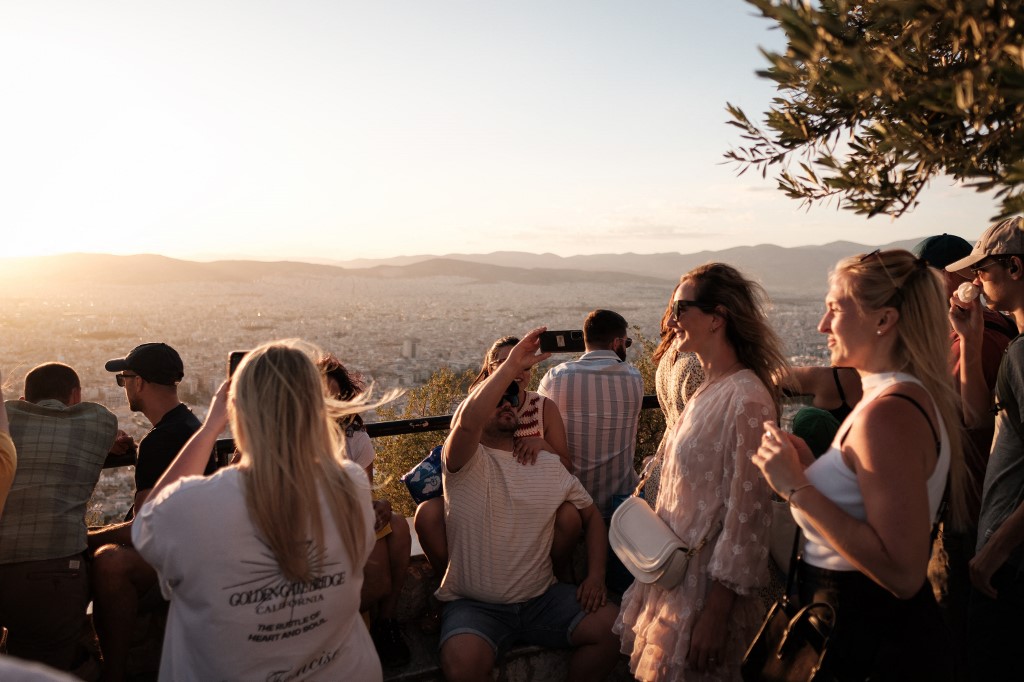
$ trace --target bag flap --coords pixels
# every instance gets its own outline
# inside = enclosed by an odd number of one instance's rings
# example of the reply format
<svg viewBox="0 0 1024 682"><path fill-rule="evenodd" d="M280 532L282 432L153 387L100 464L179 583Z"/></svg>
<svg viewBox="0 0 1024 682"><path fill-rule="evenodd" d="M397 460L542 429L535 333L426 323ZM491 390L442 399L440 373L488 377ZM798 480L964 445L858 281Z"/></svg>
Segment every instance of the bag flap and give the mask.
<svg viewBox="0 0 1024 682"><path fill-rule="evenodd" d="M665 563L673 552L680 550L687 551L686 547L658 515L641 498L631 497L623 502L613 515L609 535L609 540L617 552L628 556L637 567L645 571L653 570Z"/></svg>

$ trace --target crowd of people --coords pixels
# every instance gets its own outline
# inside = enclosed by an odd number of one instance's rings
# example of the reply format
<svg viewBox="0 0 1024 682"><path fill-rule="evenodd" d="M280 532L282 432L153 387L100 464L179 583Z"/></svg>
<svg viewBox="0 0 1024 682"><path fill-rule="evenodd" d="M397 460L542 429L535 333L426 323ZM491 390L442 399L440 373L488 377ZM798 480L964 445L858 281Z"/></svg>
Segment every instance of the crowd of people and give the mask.
<svg viewBox="0 0 1024 682"><path fill-rule="evenodd" d="M552 355L541 351L544 327L495 341L454 416L440 453L441 494L418 505L413 527L439 582L438 658L446 680L488 680L508 649L520 643L571 650L568 680L602 680L621 664L638 680L752 680L744 659L771 602L787 595L798 605L828 605L827 640L817 680L995 680L1021 677L1014 646L1024 633L1024 349L1017 334L1024 324L1024 217L995 223L973 246L955 235L935 235L914 248L852 255L834 266L819 330L826 337L831 367L792 368L770 323L765 290L728 263L707 263L684 274L671 293L656 350L655 387L667 426L654 456L639 469L634 460L644 381L628 360L629 323L613 310L595 309L583 320L583 355L553 366L531 391L532 368ZM101 657L98 679L124 680L129 647L144 614L166 610L159 679L383 679L383 670L408 664L410 649L396 616L413 544L408 523L386 500L373 499L374 451L360 415L375 405L363 383L334 356L300 340L272 341L250 351L217 391L202 422L176 396L185 369L177 351L163 343L145 343L105 366L153 427L137 444L104 406L82 401L79 377L67 364L45 363L26 374L23 396L0 409L0 624L5 631L2 679L64 679L55 671L85 673L91 652L81 644L90 600ZM635 493L694 555L675 587L633 580L610 547L608 529L618 505ZM84 508L108 456L135 462L135 504L123 523L87 530ZM811 402L782 429L782 401L795 393ZM215 456L217 437L230 427L237 450L229 463ZM793 565L773 551L780 533L800 550Z"/></svg>

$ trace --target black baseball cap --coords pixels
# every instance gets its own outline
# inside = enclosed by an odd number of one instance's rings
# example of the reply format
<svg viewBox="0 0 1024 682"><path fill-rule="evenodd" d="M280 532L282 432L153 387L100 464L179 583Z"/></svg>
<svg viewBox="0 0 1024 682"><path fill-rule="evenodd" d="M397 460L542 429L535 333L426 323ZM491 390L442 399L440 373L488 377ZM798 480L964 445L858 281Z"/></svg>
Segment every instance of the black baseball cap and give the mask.
<svg viewBox="0 0 1024 682"><path fill-rule="evenodd" d="M912 250L915 255L927 261L930 266L939 269L943 269L947 266L966 257L971 254L972 246L968 241L958 236L944 233L926 238L917 244Z"/></svg>
<svg viewBox="0 0 1024 682"><path fill-rule="evenodd" d="M164 343L148 343L137 346L133 349L123 358L109 360L105 364L105 369L110 372L120 372L126 370L131 370L143 378L146 382L173 386L183 378L183 363L178 353L170 346Z"/></svg>

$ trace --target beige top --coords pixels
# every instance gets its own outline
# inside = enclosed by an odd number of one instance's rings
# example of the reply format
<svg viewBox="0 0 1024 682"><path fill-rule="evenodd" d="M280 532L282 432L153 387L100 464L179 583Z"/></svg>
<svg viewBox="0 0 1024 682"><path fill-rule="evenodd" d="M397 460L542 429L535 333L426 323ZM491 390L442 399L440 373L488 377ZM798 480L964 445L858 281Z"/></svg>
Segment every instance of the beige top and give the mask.
<svg viewBox="0 0 1024 682"><path fill-rule="evenodd" d="M507 604L522 602L544 593L555 581L550 557L556 509L567 500L580 510L592 505L593 501L576 477L567 472L556 455L541 451L534 466L517 463L511 452L479 446L475 455L458 472L442 471L450 565L435 596L442 601L468 598L488 603Z"/></svg>

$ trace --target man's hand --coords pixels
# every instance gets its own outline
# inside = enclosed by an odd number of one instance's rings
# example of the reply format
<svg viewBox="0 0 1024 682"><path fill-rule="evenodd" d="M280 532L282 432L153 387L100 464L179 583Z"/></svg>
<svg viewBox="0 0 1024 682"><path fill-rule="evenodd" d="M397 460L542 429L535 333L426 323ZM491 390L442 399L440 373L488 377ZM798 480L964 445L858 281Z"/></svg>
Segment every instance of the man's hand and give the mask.
<svg viewBox="0 0 1024 682"><path fill-rule="evenodd" d="M577 598L583 610L588 613L593 613L606 604L607 598L607 593L605 585L605 578L603 574L590 573L583 581L578 588L577 593Z"/></svg>
<svg viewBox="0 0 1024 682"><path fill-rule="evenodd" d="M373 501L373 507L375 515L375 523L374 528L375 532L379 532L390 521L392 514L392 509L389 501L382 499Z"/></svg>
<svg viewBox="0 0 1024 682"><path fill-rule="evenodd" d="M124 431L119 429L117 432L113 446L111 447L110 454L120 456L124 455L135 450L136 445L132 437Z"/></svg>
<svg viewBox="0 0 1024 682"><path fill-rule="evenodd" d="M1008 554L999 550L1000 543L994 542L990 539L969 563L969 574L972 585L981 593L993 599L997 598L997 592L991 583L992 576L1008 560Z"/></svg>

